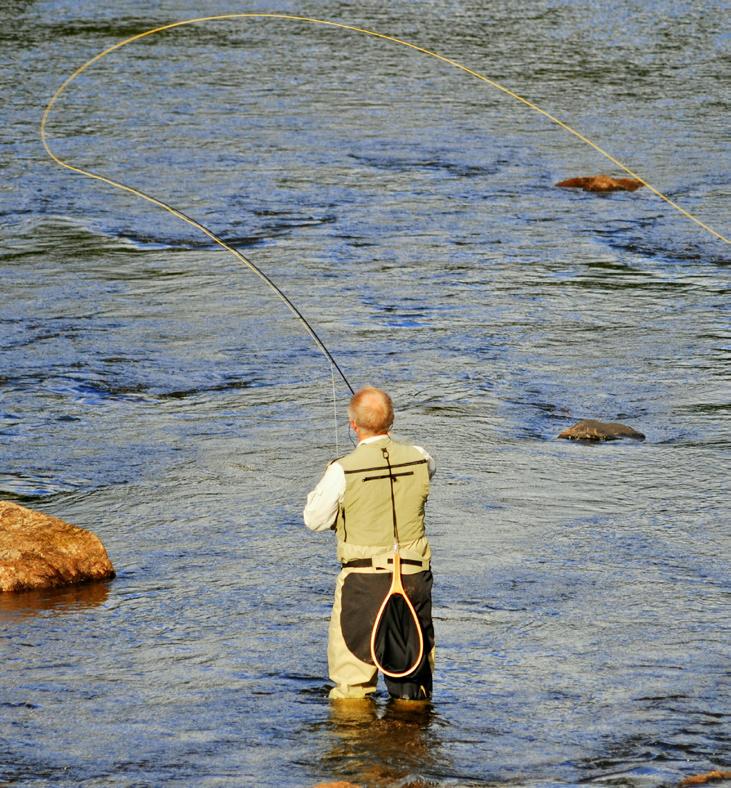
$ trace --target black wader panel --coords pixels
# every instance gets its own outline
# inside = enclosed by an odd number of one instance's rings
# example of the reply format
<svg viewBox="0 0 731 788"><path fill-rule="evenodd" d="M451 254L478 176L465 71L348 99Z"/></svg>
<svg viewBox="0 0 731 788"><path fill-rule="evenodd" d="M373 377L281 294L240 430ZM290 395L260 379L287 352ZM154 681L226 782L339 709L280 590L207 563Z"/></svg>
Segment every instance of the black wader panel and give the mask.
<svg viewBox="0 0 731 788"><path fill-rule="evenodd" d="M341 629L346 646L358 659L372 665L370 646L371 635L377 614L390 588L391 573L353 572L346 577L342 591ZM421 625L424 642L424 657L420 665L409 675L400 679L384 677L390 694L394 697L415 699L430 697L432 685L431 671L428 656L434 645L434 633L431 612L431 593L433 578L431 571L402 575L404 588L416 612ZM413 638L408 637L409 621L414 622L401 597L394 597L384 618L389 617L388 625L379 627L380 649L386 648L389 656L383 666L388 667L388 661L393 660L396 668L413 662Z"/></svg>

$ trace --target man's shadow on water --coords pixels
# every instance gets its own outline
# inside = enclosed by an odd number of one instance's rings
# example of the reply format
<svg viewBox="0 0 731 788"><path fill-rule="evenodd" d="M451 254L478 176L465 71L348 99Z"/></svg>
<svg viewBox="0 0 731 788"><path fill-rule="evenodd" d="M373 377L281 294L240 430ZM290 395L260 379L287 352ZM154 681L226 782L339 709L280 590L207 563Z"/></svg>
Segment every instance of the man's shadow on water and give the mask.
<svg viewBox="0 0 731 788"><path fill-rule="evenodd" d="M315 726L323 748L315 767L319 779L326 785L328 781L341 780L365 786L391 785L397 782L401 787L427 785L430 777L448 771L441 752L438 729L443 724L431 704L409 701L376 702L367 699L330 701L329 718Z"/></svg>

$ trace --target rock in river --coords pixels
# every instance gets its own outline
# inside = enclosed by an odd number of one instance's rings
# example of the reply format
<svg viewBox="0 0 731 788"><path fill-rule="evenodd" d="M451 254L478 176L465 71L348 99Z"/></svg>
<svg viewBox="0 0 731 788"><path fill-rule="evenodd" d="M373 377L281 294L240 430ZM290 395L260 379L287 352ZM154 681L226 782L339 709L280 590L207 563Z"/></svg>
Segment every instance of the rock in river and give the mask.
<svg viewBox="0 0 731 788"><path fill-rule="evenodd" d="M581 188L587 191L598 192L623 191L634 191L644 185L642 181L632 178L615 178L605 175L595 175L597 176L576 177L567 179L554 184L559 187L570 188Z"/></svg>
<svg viewBox="0 0 731 788"><path fill-rule="evenodd" d="M620 423L604 422L589 419L583 420L564 430L557 437L574 440L597 441L613 440L623 438L632 438L638 440L645 440L645 435L626 425Z"/></svg>
<svg viewBox="0 0 731 788"><path fill-rule="evenodd" d="M22 591L56 587L97 580L112 579L116 573L101 541L91 532L69 524L59 519L7 501L0 501L0 592Z"/></svg>

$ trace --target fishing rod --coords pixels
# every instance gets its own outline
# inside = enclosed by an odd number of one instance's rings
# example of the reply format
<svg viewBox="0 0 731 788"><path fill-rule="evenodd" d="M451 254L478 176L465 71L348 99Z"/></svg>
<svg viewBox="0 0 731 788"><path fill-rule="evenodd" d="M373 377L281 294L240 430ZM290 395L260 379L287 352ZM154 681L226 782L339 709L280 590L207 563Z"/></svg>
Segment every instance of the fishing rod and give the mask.
<svg viewBox="0 0 731 788"><path fill-rule="evenodd" d="M45 129L50 109L60 93L58 91L44 113L41 128L42 139L47 152L55 162L70 170L105 183L141 198L166 210L173 215L197 229L235 257L239 261L245 265L272 289L302 323L306 330L340 376L352 394L356 392L335 359L315 330L299 309L276 283L240 251L226 242L209 228L166 202L139 189L91 171L72 165L56 156L50 148L47 142ZM70 80L67 80L63 87L67 86Z"/></svg>

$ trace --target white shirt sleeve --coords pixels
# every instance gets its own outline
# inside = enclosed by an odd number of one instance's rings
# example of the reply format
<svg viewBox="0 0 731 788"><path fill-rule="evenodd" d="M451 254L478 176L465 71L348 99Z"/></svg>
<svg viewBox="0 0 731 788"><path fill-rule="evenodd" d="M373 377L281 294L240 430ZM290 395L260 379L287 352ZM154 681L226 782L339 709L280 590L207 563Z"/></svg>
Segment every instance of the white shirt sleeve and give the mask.
<svg viewBox="0 0 731 788"><path fill-rule="evenodd" d="M436 463L433 457L423 448L415 445L414 448L424 455L427 460L429 477L431 479L436 472Z"/></svg>
<svg viewBox="0 0 731 788"><path fill-rule="evenodd" d="M334 462L328 466L325 473L317 485L307 496L307 502L303 512L303 517L305 525L312 530L317 531L329 530L335 522L346 487L344 470L339 463Z"/></svg>

